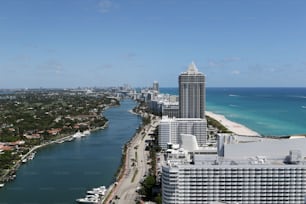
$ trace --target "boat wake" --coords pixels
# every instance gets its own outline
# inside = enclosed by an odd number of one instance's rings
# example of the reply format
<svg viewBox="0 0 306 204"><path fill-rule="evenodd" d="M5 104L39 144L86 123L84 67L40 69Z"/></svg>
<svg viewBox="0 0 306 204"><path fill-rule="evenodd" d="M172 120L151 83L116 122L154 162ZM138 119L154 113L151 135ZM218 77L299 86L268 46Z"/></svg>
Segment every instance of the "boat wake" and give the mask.
<svg viewBox="0 0 306 204"><path fill-rule="evenodd" d="M241 95L230 94L227 96L234 97L239 97Z"/></svg>

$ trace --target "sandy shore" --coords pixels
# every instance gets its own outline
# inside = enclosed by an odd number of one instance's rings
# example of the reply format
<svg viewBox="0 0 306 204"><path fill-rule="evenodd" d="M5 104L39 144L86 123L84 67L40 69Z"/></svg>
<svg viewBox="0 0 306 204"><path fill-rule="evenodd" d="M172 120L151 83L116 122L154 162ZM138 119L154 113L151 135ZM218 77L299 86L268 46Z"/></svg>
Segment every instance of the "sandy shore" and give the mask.
<svg viewBox="0 0 306 204"><path fill-rule="evenodd" d="M235 122L228 120L225 116L218 114L216 114L212 112L206 111L206 115L218 121L219 122L228 129L234 133L239 135L252 136L260 136L260 134L250 129L245 126Z"/></svg>

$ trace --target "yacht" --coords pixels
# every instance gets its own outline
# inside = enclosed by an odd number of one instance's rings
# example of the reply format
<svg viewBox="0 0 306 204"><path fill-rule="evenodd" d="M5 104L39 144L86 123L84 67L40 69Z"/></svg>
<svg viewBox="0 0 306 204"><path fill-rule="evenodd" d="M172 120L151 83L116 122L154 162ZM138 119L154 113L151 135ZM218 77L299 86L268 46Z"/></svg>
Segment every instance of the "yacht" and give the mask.
<svg viewBox="0 0 306 204"><path fill-rule="evenodd" d="M78 132L77 132L72 136L75 138L79 138L85 136L85 134L80 132L79 130Z"/></svg>
<svg viewBox="0 0 306 204"><path fill-rule="evenodd" d="M97 195L88 195L84 198L80 198L75 200L79 203L85 203L98 204L99 200L99 196Z"/></svg>
<svg viewBox="0 0 306 204"><path fill-rule="evenodd" d="M85 198L80 198L75 200L79 203L91 203L95 204L99 202L101 198L103 198L105 195L107 190L105 186L99 186L101 187L94 188L90 190L87 191L87 194Z"/></svg>
<svg viewBox="0 0 306 204"><path fill-rule="evenodd" d="M0 188L4 187L4 183L0 183Z"/></svg>
<svg viewBox="0 0 306 204"><path fill-rule="evenodd" d="M66 141L70 142L74 140L76 138L73 137L71 137L66 140Z"/></svg>
<svg viewBox="0 0 306 204"><path fill-rule="evenodd" d="M64 143L64 140L60 140L55 143L59 144Z"/></svg>
<svg viewBox="0 0 306 204"><path fill-rule="evenodd" d="M92 195L97 195L104 196L106 192L106 190L107 190L105 186L101 186L97 188L93 188L92 190L87 191L87 194Z"/></svg>
<svg viewBox="0 0 306 204"><path fill-rule="evenodd" d="M33 160L35 156L36 152L33 152L29 155L28 160Z"/></svg>

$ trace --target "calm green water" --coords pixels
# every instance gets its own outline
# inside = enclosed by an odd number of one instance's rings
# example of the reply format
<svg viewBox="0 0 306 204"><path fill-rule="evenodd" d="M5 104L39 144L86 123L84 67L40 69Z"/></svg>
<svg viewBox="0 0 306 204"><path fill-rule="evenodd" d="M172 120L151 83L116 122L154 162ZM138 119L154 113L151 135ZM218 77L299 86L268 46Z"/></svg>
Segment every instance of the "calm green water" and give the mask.
<svg viewBox="0 0 306 204"><path fill-rule="evenodd" d="M141 118L128 112L137 104L131 100L126 100L121 102L121 106L109 109L104 114L109 120L109 127L104 130L95 132L85 138L81 138L73 141L49 146L42 149L37 153L35 159L22 166L17 173L17 177L14 181L7 183L5 187L0 190L0 204L68 204L75 203L75 198L84 197L87 189L103 185L109 186L114 180L114 175L120 163L121 155L121 148L134 134L141 121Z"/></svg>

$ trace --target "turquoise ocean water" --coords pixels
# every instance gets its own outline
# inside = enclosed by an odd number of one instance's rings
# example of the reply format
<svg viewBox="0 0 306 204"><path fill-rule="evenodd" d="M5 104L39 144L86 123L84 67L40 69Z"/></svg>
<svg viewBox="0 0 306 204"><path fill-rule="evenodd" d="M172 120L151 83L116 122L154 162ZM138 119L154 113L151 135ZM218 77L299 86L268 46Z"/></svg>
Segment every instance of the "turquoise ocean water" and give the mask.
<svg viewBox="0 0 306 204"><path fill-rule="evenodd" d="M224 115L231 120L242 124L250 128L263 135L272 136L277 136L299 134L306 134L306 88L206 88L206 109L213 112ZM178 88L161 88L159 92L178 95Z"/></svg>

